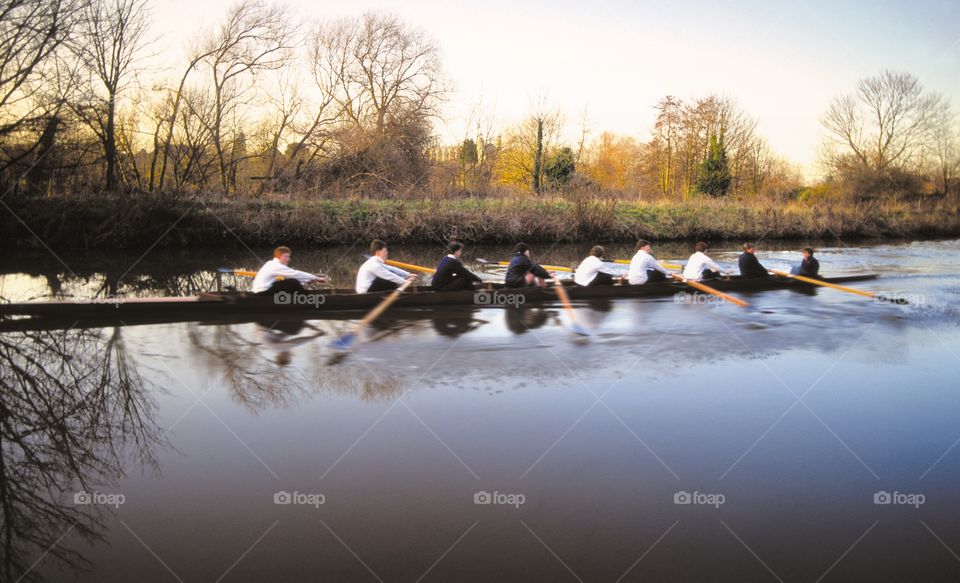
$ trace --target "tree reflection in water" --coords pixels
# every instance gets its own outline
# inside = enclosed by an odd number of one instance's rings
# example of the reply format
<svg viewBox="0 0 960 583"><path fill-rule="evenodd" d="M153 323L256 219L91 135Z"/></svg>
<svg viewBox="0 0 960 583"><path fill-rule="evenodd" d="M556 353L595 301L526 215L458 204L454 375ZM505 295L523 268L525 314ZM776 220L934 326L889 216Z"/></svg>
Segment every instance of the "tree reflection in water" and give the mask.
<svg viewBox="0 0 960 583"><path fill-rule="evenodd" d="M129 357L119 328L104 330L77 330L0 334L0 515L1 582L40 579L30 568L42 555L45 567L50 564L80 570L90 567L82 555L68 546L66 534L90 542L104 540L104 507L73 505L73 493L114 485L131 468L141 464L156 468L153 450L163 441L155 421L156 403Z"/></svg>
<svg viewBox="0 0 960 583"><path fill-rule="evenodd" d="M322 321L308 323L301 320L287 321L262 322L252 326L248 324L189 325L188 337L194 349L192 353L202 367L218 376L226 386L235 402L255 413L270 407L290 407L317 394L356 396L365 401L390 401L401 395L410 379L396 375L392 365L385 370L374 363L355 364L347 367L329 365L328 341L342 332L342 323ZM393 322L387 330L372 330L371 344L377 342L382 334L389 335L402 328L407 334L417 334L416 326L397 327ZM427 321L418 323L424 333L429 330Z"/></svg>

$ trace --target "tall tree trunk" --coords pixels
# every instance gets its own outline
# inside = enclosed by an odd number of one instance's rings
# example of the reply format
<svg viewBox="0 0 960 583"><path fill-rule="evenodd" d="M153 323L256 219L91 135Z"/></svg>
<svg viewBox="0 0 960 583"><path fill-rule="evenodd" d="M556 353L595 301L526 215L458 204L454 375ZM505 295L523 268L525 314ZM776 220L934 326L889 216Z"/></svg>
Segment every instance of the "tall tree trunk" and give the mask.
<svg viewBox="0 0 960 583"><path fill-rule="evenodd" d="M543 146L543 119L537 119L537 127L536 150L534 163L533 182L534 192L539 195L541 192L541 176L542 168Z"/></svg>

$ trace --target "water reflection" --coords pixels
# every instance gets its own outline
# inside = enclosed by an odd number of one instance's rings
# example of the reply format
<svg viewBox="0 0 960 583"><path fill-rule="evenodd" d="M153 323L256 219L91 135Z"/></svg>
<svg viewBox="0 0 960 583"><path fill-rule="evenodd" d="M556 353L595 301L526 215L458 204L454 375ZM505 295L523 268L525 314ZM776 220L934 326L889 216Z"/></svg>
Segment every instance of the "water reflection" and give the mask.
<svg viewBox="0 0 960 583"><path fill-rule="evenodd" d="M81 570L89 566L81 554L60 539L67 533L89 543L105 539L103 507L75 504L74 494L115 485L129 467L142 464L154 465L153 449L162 441L155 421L156 405L148 387L131 359L119 328L104 330L77 330L0 335L0 485L2 581L34 580L31 566L42 555L59 566Z"/></svg>

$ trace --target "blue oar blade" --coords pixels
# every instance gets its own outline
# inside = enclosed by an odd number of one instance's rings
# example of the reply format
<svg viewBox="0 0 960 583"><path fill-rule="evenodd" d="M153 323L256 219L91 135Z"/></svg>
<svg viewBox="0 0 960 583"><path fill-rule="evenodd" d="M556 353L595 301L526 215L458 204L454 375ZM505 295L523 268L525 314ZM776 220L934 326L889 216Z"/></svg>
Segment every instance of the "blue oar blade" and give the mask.
<svg viewBox="0 0 960 583"><path fill-rule="evenodd" d="M357 333L351 332L343 335L337 338L331 343L331 347L335 350L340 351L347 351L351 349L357 338Z"/></svg>
<svg viewBox="0 0 960 583"><path fill-rule="evenodd" d="M590 336L590 333L584 326L577 322L575 322L570 325L570 330L575 334L581 336Z"/></svg>

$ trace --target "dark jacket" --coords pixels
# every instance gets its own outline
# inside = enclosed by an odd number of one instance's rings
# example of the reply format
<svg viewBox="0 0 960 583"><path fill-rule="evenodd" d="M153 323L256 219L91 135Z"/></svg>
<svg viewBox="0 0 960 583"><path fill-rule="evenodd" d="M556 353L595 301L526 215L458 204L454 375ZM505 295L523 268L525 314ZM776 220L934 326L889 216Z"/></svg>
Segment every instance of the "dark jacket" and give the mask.
<svg viewBox="0 0 960 583"><path fill-rule="evenodd" d="M819 272L819 263L816 258L811 256L810 258L803 260L800 266L800 275L809 276L817 276Z"/></svg>
<svg viewBox="0 0 960 583"><path fill-rule="evenodd" d="M462 262L458 259L446 255L441 261L434 274L431 281L431 286L435 289L439 289L443 288L457 279L465 278L471 281L478 282L482 281L480 277L466 269Z"/></svg>
<svg viewBox="0 0 960 583"><path fill-rule="evenodd" d="M545 280L550 277L549 273L541 266L532 262L528 256L519 252L514 257L509 264L505 278L506 287L510 288L525 287L525 277L528 272Z"/></svg>
<svg viewBox="0 0 960 583"><path fill-rule="evenodd" d="M757 258L753 253L744 252L739 257L738 261L740 274L744 277L766 277L769 275L767 269L763 267Z"/></svg>

